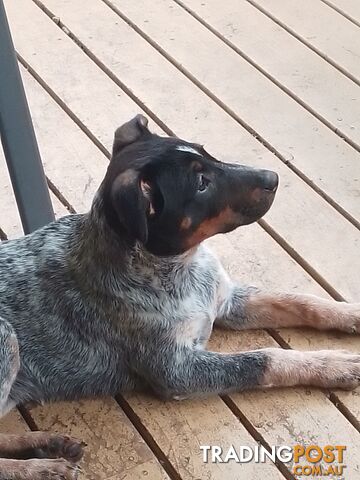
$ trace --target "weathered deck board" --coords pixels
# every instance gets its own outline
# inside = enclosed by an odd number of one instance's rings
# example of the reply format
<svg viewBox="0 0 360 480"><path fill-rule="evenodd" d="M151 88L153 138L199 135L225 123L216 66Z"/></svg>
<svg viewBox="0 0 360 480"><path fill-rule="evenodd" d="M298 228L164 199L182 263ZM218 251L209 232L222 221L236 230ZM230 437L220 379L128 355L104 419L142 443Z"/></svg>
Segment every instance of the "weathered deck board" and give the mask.
<svg viewBox="0 0 360 480"><path fill-rule="evenodd" d="M294 174L280 161L271 155L265 148L187 80L161 56L103 4L94 1L84 10L79 8L79 4L61 2L58 13L94 51L109 68L123 80L127 82L148 106L163 120L181 136L199 141L203 139L208 142L209 150L225 160L234 160L234 151L241 162L272 168L279 172L282 179L282 185L275 205L266 218L276 230L344 296L349 300L359 298L360 289L357 280L360 260L351 253L357 249L360 241L359 232ZM12 20L15 39L22 33L24 23L15 22L22 9L17 9L18 14L10 8L9 13ZM318 212L317 220L318 228L314 232L313 223L313 211ZM106 31L96 34L103 24L107 25ZM147 58L148 62L145 66L141 64L143 58ZM313 247L327 244L327 249ZM96 128L103 128L105 125L96 124ZM98 107L105 109L105 105L100 103Z"/></svg>
<svg viewBox="0 0 360 480"><path fill-rule="evenodd" d="M352 18L357 21L360 22L360 2L357 0L328 0L328 3L332 5Z"/></svg>
<svg viewBox="0 0 360 480"><path fill-rule="evenodd" d="M27 425L17 410L13 410L5 416L0 419L0 433L21 434L29 430Z"/></svg>
<svg viewBox="0 0 360 480"><path fill-rule="evenodd" d="M14 238L22 235L23 233L21 226L19 229L20 219L16 206L16 200L11 185L10 179L2 150L0 149L0 186L1 196L0 225L2 229L6 232L8 238ZM56 219L69 213L67 210L51 192L50 195Z"/></svg>
<svg viewBox="0 0 360 480"><path fill-rule="evenodd" d="M61 188L61 192L77 211L81 213L88 210L96 190L104 176L109 161L94 144L89 140L60 107L55 106L55 102L39 85L27 71L21 68L21 72L31 108L36 132L46 174L57 187ZM55 137L61 138L62 142L54 141Z"/></svg>
<svg viewBox="0 0 360 480"><path fill-rule="evenodd" d="M98 140L110 151L112 146L114 126L126 121L140 111L140 107L132 100L93 62L52 22L48 18L31 0L20 0L16 5L12 2L6 5L18 51L60 98L90 130L95 130L95 125L105 125L97 135ZM37 28L24 28L25 18L36 18ZM161 133L157 125L153 124L154 131ZM81 81L86 77L86 89ZM57 51L55 63L53 55Z"/></svg>
<svg viewBox="0 0 360 480"><path fill-rule="evenodd" d="M133 408L144 424L156 439L168 458L173 463L184 480L201 479L221 480L225 478L234 480L250 478L256 480L262 480L265 476L271 478L284 478L277 470L270 468L270 464L259 467L255 464L237 464L233 462L226 464L203 463L200 445L222 445L225 453L231 445L254 445L254 440L241 434L242 426L228 409L224 414L224 404L220 398L201 400L184 401L179 405L174 402L162 402L154 398L137 395L132 395L127 397Z"/></svg>
<svg viewBox="0 0 360 480"><path fill-rule="evenodd" d="M270 101L273 95L279 94L274 86L234 52L227 47L176 4L170 0L146 1L142 4L128 0L108 0L116 6L174 58L242 118L250 123L247 116L259 110L271 121L273 111L278 107L278 103L274 101L271 108ZM359 100L357 94L358 86L338 72L330 65L290 36L286 35L286 41L278 44L284 56L296 57L298 62L297 69L307 69L306 82L295 75L291 87L294 93L325 118L355 141L360 141ZM57 0L46 0L46 5L55 5ZM196 45L196 55L193 55L193 45ZM239 82L229 81L234 78L240 78ZM214 68L214 58L216 58L216 68ZM269 42L276 40L270 37Z"/></svg>
<svg viewBox="0 0 360 480"><path fill-rule="evenodd" d="M250 229L240 230L227 237L213 240L225 263L234 259L230 269L233 275L238 275L250 281L256 281L265 287L271 284L272 288L279 288L285 283L289 289L291 285L298 289L317 292L320 290L304 273L264 231L255 225L251 229L256 232L250 234ZM79 192L83 191L83 186L87 178L94 178L95 170L102 174L100 165L88 167L89 161L98 150L46 94L27 73L24 77L35 122L42 151L47 151L51 148L55 152L59 152L56 147L68 139L69 145L77 145L76 153L68 149L66 157L61 153L63 171L65 161L69 166L69 172L72 165L77 165L82 171L83 180L77 178ZM183 445L187 445L188 451L195 451L198 447L194 433L194 426L189 426L189 422L197 422L197 413L185 423L182 430L177 429L177 436L186 439L183 444L171 443L169 448L169 438L163 439L157 428L159 422L170 422L168 429L171 433L171 419L166 412L176 407L158 402L152 403L151 416L146 397L140 402L130 398L130 402L162 448L167 447L172 452L171 459L186 479L186 468L190 468L183 454ZM312 438L316 438L317 431L326 431L327 423L321 424L326 417L336 418L337 425L338 441L351 438L352 444L356 444L355 430L326 398L321 392L312 394L318 399L323 398L323 406L324 418L319 420ZM262 332L254 332L231 337L222 337L218 335L222 349L239 348L239 339L250 347L274 345L273 340ZM233 430L229 431L232 415L218 399L208 399L207 404L208 408L223 412L214 418L213 432L220 430L223 440L227 436L229 443L234 436ZM78 199L68 187L66 179L59 175L54 179L62 192L66 192L68 200L77 208ZM261 411L266 412L268 419L276 424L274 404L261 405L262 392L259 392L257 402ZM251 260L240 269L240 259L248 258L252 255L253 261L265 260L257 272L264 271L260 279L251 273L254 269ZM44 162L47 173L52 179L53 169L58 163L60 152L47 157ZM193 472L206 471L200 456L191 457L190 464ZM305 419L311 409L312 397L299 393L304 410ZM236 430L237 442L249 443L250 439L239 423ZM189 404L175 404L179 415L185 418L189 417ZM44 416L57 417L56 406L43 407ZM54 140L52 128L56 128L60 123L63 127ZM94 193L96 185L94 180L88 186L89 195ZM289 434L287 441L297 442L297 436ZM271 280L276 264L278 281ZM208 431L208 427L197 426L200 431ZM83 148L86 153L83 158L78 154ZM292 414L291 409L285 410L291 420ZM44 130L47 134L42 134L42 123L46 124ZM219 477L225 474L220 467ZM355 467L354 458L348 460ZM269 442L274 441L273 437L266 438ZM210 436L208 442L215 441ZM247 241L242 238L248 234ZM82 147L87 142L89 147ZM84 206L84 199L80 205ZM250 251L248 245L252 244ZM319 436L319 442L323 439Z"/></svg>
<svg viewBox="0 0 360 480"><path fill-rule="evenodd" d="M360 81L360 42L359 38L360 34L358 27L319 0L304 0L300 3L295 0L289 0L285 1L279 0L255 0L255 3L261 6L315 48L355 77Z"/></svg>
<svg viewBox="0 0 360 480"><path fill-rule="evenodd" d="M58 403L52 406L36 407L31 412L39 428L50 431L59 432L66 432L73 436L80 438L88 444L82 465L85 474L80 477L90 480L118 480L122 479L131 480L151 479L168 480L169 478L144 441L114 400L110 399L64 403Z"/></svg>
<svg viewBox="0 0 360 480"><path fill-rule="evenodd" d="M358 152L332 132L323 124L285 94L273 87L260 92L256 89L255 97L268 97L265 103L260 105L260 109L254 108L250 115L252 124L290 163L296 167L342 207L356 218L360 220L360 202L356 201L359 195L360 167ZM184 4L220 33L225 38L281 84L292 91L294 82L313 88L308 79L309 72L317 71L317 65L323 61L244 0L224 2L220 10L217 0L185 0ZM293 55L296 46L298 55ZM262 112L268 108L267 115ZM236 13L241 9L241 15ZM288 48L282 48L285 43ZM285 123L284 118L290 119Z"/></svg>

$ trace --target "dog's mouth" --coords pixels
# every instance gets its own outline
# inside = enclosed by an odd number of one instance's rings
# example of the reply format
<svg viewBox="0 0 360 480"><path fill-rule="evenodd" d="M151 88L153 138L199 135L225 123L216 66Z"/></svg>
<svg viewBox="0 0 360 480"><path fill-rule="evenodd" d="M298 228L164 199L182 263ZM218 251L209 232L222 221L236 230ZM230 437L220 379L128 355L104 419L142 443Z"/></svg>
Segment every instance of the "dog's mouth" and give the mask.
<svg viewBox="0 0 360 480"><path fill-rule="evenodd" d="M274 172L266 170L254 170L254 174L250 169L246 171L244 181L242 178L242 172L240 171L238 177L233 180L230 185L232 190L235 192L232 196L231 205L232 210L237 214L237 221L231 222L235 228L253 223L262 218L268 212L272 205L279 185L279 176Z"/></svg>
<svg viewBox="0 0 360 480"><path fill-rule="evenodd" d="M271 207L274 202L275 196L276 191L272 192L267 191L263 196L262 200L257 205L249 207L243 212L242 217L242 221L237 227L250 224L258 221L269 211Z"/></svg>
<svg viewBox="0 0 360 480"><path fill-rule="evenodd" d="M272 190L264 189L257 189L253 191L252 198L253 200L250 205L244 208L242 212L242 222L238 226L251 224L257 221L263 217L270 209L273 204L278 186L279 185L275 185Z"/></svg>

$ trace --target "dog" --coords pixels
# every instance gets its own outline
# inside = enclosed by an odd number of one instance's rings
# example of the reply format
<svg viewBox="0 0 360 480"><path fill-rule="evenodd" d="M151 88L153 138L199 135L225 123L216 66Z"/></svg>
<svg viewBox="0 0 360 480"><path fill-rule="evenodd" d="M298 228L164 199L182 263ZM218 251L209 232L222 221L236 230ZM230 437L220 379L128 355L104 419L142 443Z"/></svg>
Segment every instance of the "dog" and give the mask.
<svg viewBox="0 0 360 480"><path fill-rule="evenodd" d="M207 238L256 221L268 211L274 200L279 180L276 173L217 161L202 146L173 137L161 137L150 132L146 117L138 115L115 131L112 156L104 179L95 197L89 213L66 216L22 238L3 242L0 248L0 415L25 402L45 402L117 394L121 392L146 389L165 399L182 399L198 395L223 394L247 389L309 385L331 388L353 389L360 384L360 355L339 351L299 351L270 348L232 354L216 353L205 349L214 325L235 330L306 326L356 333L360 326L360 304L350 304L326 300L309 295L269 294L251 286L238 285L232 282L218 260L202 243ZM0 479L75 479L83 445L75 439L42 432L0 437Z"/></svg>

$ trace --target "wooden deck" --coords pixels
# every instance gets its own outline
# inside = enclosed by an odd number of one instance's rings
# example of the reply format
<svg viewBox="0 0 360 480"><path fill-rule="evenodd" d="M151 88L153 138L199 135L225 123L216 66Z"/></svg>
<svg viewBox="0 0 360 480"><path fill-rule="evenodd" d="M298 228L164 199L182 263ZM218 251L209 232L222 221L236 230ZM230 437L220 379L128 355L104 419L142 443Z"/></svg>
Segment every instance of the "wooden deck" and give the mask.
<svg viewBox="0 0 360 480"><path fill-rule="evenodd" d="M87 210L106 169L114 128L138 112L145 112L156 132L174 133L186 139L205 143L208 150L221 159L274 169L281 175L281 186L275 204L263 221L210 241L232 275L242 281L270 289L305 292L360 302L360 0L161 0L5 0L46 173L53 186L52 199L57 216ZM140 395L37 407L23 416L14 411L1 421L3 431L19 431L30 428L67 432L88 442L81 479L98 480L186 480L190 479L233 480L293 479L290 466L203 463L200 445L261 445L330 444L347 446L345 480L360 479L360 392L325 392L314 389L295 388L291 390L235 394L228 397L166 403ZM277 332L228 333L215 331L210 348L232 351L273 345L304 349L344 348L360 352L360 338L305 330L284 330ZM3 159L0 163L1 228L10 239L23 234Z"/></svg>

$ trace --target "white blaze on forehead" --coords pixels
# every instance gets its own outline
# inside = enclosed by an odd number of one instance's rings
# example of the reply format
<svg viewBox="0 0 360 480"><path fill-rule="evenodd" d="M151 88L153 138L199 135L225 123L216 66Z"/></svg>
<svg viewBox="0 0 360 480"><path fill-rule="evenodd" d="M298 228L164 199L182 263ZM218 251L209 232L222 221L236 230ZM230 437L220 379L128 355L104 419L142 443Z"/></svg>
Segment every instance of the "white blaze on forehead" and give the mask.
<svg viewBox="0 0 360 480"><path fill-rule="evenodd" d="M178 145L177 147L176 145L176 150L185 152L194 154L200 156L202 156L203 155L194 148L190 146L186 145Z"/></svg>

